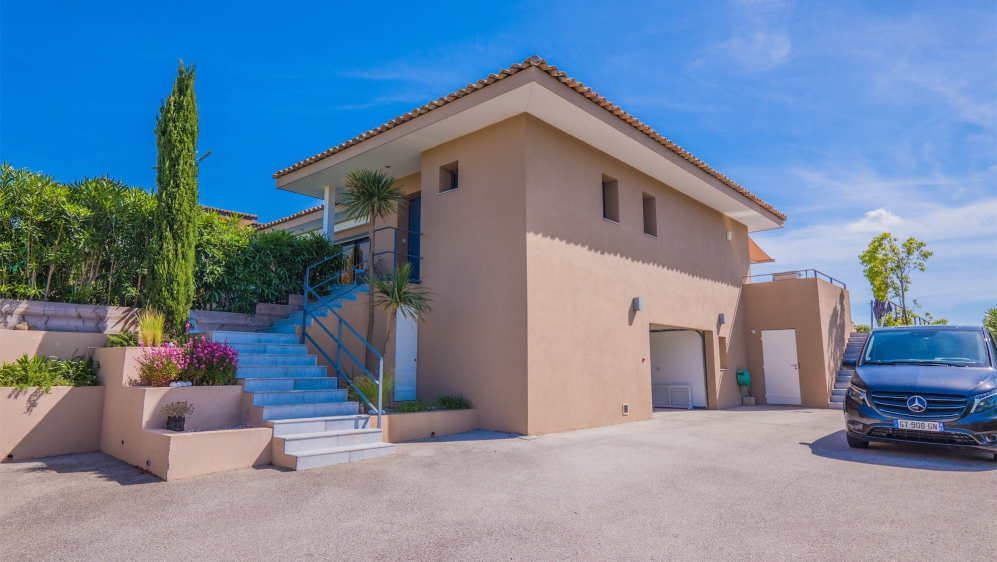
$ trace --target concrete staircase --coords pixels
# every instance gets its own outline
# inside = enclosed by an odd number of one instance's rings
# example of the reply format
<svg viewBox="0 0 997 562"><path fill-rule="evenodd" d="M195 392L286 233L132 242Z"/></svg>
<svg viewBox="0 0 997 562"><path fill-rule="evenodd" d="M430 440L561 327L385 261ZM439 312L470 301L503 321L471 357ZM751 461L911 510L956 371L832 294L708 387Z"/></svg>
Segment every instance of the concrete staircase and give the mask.
<svg viewBox="0 0 997 562"><path fill-rule="evenodd" d="M302 314L300 310L258 332L216 331L203 334L214 341L225 341L239 352L239 363L236 376L251 401L253 416L264 425L274 428L273 464L296 470L301 470L394 454L394 444L382 442L382 430L369 428L369 416L358 414L358 402L347 400L347 390L339 388L337 377L328 376L327 367L317 365L317 357L308 353L307 346L299 344L298 332ZM327 316L328 310L315 310L316 316ZM340 301L332 307L343 306Z"/></svg>
<svg viewBox="0 0 997 562"><path fill-rule="evenodd" d="M839 368L832 391L829 403L829 408L833 409L844 410L844 399L848 386L849 382L854 371L853 367L847 367L842 364ZM850 335L844 354L844 358L853 362L857 360L862 349L868 339L869 333L863 333L855 332Z"/></svg>

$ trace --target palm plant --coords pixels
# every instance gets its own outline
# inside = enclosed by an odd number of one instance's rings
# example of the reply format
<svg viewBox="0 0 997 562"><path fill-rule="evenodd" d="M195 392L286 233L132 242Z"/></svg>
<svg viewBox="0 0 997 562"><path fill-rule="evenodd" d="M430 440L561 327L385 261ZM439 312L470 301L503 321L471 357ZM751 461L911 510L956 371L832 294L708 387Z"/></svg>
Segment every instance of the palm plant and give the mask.
<svg viewBox="0 0 997 562"><path fill-rule="evenodd" d="M377 219L384 219L397 212L398 206L405 198L393 175L380 170L363 168L349 172L345 177L343 183L346 190L339 202L344 208L348 220L368 220L369 236L368 268L367 273L369 294L374 295L374 285L375 223ZM369 313L367 329L367 341L372 341L374 325L374 305L372 301L369 306ZM371 366L371 351L367 348L365 362L369 370Z"/></svg>
<svg viewBox="0 0 997 562"><path fill-rule="evenodd" d="M411 278L412 272L410 263L405 263L396 267L392 273L370 277L373 286L372 297L373 305L383 311L390 313L390 320L382 354L386 353L391 336L396 324L397 316L399 312L405 317L415 320L420 320L432 311L430 304L432 293L424 287L413 282Z"/></svg>

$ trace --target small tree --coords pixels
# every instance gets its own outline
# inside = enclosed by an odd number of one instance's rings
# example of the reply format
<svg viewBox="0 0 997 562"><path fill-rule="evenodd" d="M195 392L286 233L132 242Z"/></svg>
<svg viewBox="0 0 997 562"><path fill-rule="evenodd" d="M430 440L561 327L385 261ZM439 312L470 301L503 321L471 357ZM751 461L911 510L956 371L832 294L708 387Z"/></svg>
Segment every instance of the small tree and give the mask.
<svg viewBox="0 0 997 562"><path fill-rule="evenodd" d="M997 340L997 307L987 309L982 320L983 325L988 329L993 337Z"/></svg>
<svg viewBox="0 0 997 562"><path fill-rule="evenodd" d="M156 170L157 202L150 246L147 303L165 315L167 329L175 333L186 323L194 296L195 250L200 209L198 203L198 165L197 152L198 130L198 113L194 88L195 74L193 65L185 67L181 60L172 92L161 105L155 128L158 153Z"/></svg>
<svg viewBox="0 0 997 562"><path fill-rule="evenodd" d="M902 311L902 320L905 325L912 324L912 319L907 304L907 297L911 284L911 274L915 271L926 271L926 262L934 253L925 249L927 244L912 237L901 243L889 233L882 233L874 238L866 249L859 257L864 268L863 273L871 284L874 296L878 301L885 301L888 297L899 298Z"/></svg>
<svg viewBox="0 0 997 562"><path fill-rule="evenodd" d="M369 243L367 276L369 293L373 298L374 288L374 259L376 220L384 219L397 212L398 205L406 200L393 175L380 170L362 168L348 173L343 181L346 191L339 202L344 208L347 218L351 220L367 220L369 227ZM369 305L369 312L367 330L367 342L372 341L374 326L374 304L372 299ZM372 355L368 347L365 358L366 367L371 368Z"/></svg>
<svg viewBox="0 0 997 562"><path fill-rule="evenodd" d="M420 284L416 284L411 278L412 274L411 263L405 263L394 268L392 273L370 277L373 286L372 299L373 305L382 311L391 313L385 341L382 351L382 355L386 354L392 333L396 327L397 315L400 311L402 316L418 321L431 312L432 293Z"/></svg>

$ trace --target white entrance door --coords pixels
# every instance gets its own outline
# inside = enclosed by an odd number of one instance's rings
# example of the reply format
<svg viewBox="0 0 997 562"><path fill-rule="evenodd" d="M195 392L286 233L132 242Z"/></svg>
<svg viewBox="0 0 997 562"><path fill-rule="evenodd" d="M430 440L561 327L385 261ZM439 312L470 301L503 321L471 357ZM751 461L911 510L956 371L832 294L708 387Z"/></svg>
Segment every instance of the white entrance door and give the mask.
<svg viewBox="0 0 997 562"><path fill-rule="evenodd" d="M762 330L764 384L766 389L766 400L768 404L801 405L801 399L800 382L795 330Z"/></svg>
<svg viewBox="0 0 997 562"><path fill-rule="evenodd" d="M396 329L394 401L407 401L416 399L417 350L418 332L418 324L417 320L406 318L400 313L397 317Z"/></svg>

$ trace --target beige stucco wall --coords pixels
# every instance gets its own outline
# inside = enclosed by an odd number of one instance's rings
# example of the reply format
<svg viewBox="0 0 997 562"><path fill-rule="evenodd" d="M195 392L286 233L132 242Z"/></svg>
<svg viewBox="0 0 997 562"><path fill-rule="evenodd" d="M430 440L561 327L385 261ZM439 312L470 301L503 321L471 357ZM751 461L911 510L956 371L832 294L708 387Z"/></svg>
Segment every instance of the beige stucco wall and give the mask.
<svg viewBox="0 0 997 562"><path fill-rule="evenodd" d="M0 387L0 461L18 461L50 456L97 451L99 447L104 395L104 387L53 387L48 395L34 388L21 392L14 388Z"/></svg>
<svg viewBox="0 0 997 562"><path fill-rule="evenodd" d="M819 279L807 278L744 285L745 314L745 339L748 351L748 367L752 380L752 390L759 404L765 404L765 381L761 335L762 330L796 329L796 335L802 405L817 408L827 408L834 379L849 335L855 329L851 319L849 295L846 290Z"/></svg>
<svg viewBox="0 0 997 562"><path fill-rule="evenodd" d="M723 408L741 403L733 377L720 378L718 336L736 340L739 333L738 308L741 280L749 268L747 231L743 225L534 118L527 117L526 192L529 335L529 433L542 433L646 419L651 416L649 325L689 328L706 332L709 406ZM602 219L602 174L618 180L620 225ZM655 197L658 238L644 235L642 192ZM730 345L727 367L735 368L745 363L743 346ZM634 297L643 297L644 311L634 313L631 306ZM728 325L718 325L719 314L727 313ZM629 404L630 416L622 416L622 404ZM725 239L728 230L733 232L733 241Z"/></svg>
<svg viewBox="0 0 997 562"><path fill-rule="evenodd" d="M431 400L440 395L462 393L472 400L479 412L482 429L527 433L527 327L525 116L518 116L429 150L422 155L422 273L426 286L435 293L433 311L419 327L417 393L420 398ZM460 187L454 191L439 194L439 167L459 161Z"/></svg>
<svg viewBox="0 0 997 562"><path fill-rule="evenodd" d="M464 410L448 410L382 415L380 427L375 416L370 416L370 427L375 428L382 427L382 441L393 443L436 437L467 432L478 429L480 425L480 419L478 410L473 408Z"/></svg>
<svg viewBox="0 0 997 562"><path fill-rule="evenodd" d="M59 332L32 330L0 330L0 363L12 362L21 357L25 353L30 357L35 355L54 356L63 359L70 359L75 355L87 355L90 347L104 347L107 335L100 333L70 332Z"/></svg>

